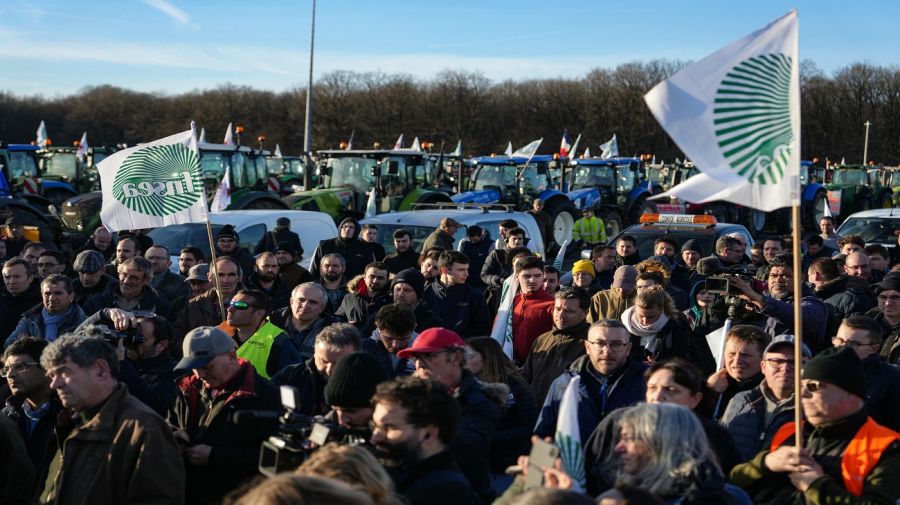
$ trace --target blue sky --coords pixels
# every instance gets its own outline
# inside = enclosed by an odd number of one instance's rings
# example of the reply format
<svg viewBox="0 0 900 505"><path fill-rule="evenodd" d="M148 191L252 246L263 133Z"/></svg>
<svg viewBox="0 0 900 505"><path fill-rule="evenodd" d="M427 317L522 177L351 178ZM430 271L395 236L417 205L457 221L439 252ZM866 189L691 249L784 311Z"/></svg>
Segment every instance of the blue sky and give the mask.
<svg viewBox="0 0 900 505"><path fill-rule="evenodd" d="M900 14L900 2L809 0L794 1L633 1L438 0L318 0L315 76L334 70L404 72L426 80L446 68L479 72L493 80L583 76L589 69L654 58L696 60L778 18L794 7L799 10L801 59L811 58L827 73L859 60L887 66L897 64L900 44L894 34ZM279 91L306 84L311 0L239 2L231 0L102 0L62 1L0 0L0 90L49 96L72 93L87 85L110 84L136 90L174 94L229 83Z"/></svg>

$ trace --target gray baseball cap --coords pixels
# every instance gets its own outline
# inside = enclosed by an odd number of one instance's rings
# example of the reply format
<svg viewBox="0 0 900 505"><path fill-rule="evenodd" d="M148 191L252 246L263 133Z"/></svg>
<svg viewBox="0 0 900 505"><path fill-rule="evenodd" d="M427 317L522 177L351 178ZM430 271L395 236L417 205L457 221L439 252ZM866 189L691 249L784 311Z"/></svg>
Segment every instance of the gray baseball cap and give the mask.
<svg viewBox="0 0 900 505"><path fill-rule="evenodd" d="M216 327L208 326L203 326L194 329L187 333L183 342L183 357L177 364L174 370L184 370L202 368L218 355L230 352L235 349L235 341L222 330Z"/></svg>
<svg viewBox="0 0 900 505"><path fill-rule="evenodd" d="M763 354L768 353L778 346L788 346L793 348L795 341L794 335L784 334L774 337L766 347ZM802 345L802 353L806 358L810 358L812 354L808 346L804 342Z"/></svg>
<svg viewBox="0 0 900 505"><path fill-rule="evenodd" d="M189 270L189 274L186 279L186 281L208 281L208 275L210 267L209 263L202 263L192 266Z"/></svg>

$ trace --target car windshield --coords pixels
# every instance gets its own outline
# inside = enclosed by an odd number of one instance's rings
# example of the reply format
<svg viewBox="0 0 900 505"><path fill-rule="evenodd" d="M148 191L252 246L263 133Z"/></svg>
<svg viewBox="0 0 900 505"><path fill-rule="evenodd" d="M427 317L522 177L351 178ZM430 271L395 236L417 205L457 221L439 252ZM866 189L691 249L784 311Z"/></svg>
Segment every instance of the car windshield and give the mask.
<svg viewBox="0 0 900 505"><path fill-rule="evenodd" d="M840 185L863 185L867 184L867 173L862 170L839 170L834 172L834 174L832 183Z"/></svg>
<svg viewBox="0 0 900 505"><path fill-rule="evenodd" d="M50 153L45 156L42 169L42 173L45 175L57 176L67 180L74 180L77 176L77 161L75 153L69 153L63 152L61 153Z"/></svg>
<svg viewBox="0 0 900 505"><path fill-rule="evenodd" d="M579 166L575 172L574 181L574 187L587 187L602 186L611 187L613 184L614 171L608 166Z"/></svg>
<svg viewBox="0 0 900 505"><path fill-rule="evenodd" d="M326 184L326 187L333 187L350 186L358 193L362 193L367 191L374 186L374 178L372 175L372 169L379 161L374 159L359 157L342 157L340 158L331 158L327 160L327 165L330 169L331 174Z"/></svg>
<svg viewBox="0 0 900 505"><path fill-rule="evenodd" d="M634 185L635 172L627 164L618 165L618 191L622 193L630 192Z"/></svg>
<svg viewBox="0 0 900 505"><path fill-rule="evenodd" d="M291 173L297 175L303 175L303 170L304 166L302 161L299 159L291 159L287 161L288 168L287 173Z"/></svg>
<svg viewBox="0 0 900 505"><path fill-rule="evenodd" d="M525 194L539 194L546 190L548 186L548 174L545 168L539 170L537 166L529 165L522 173L522 188Z"/></svg>
<svg viewBox="0 0 900 505"><path fill-rule="evenodd" d="M840 236L858 235L867 243L876 243L888 245L897 245L897 237L896 232L900 231L900 211L896 217L892 218L860 218L850 217L841 225L837 232Z"/></svg>
<svg viewBox="0 0 900 505"><path fill-rule="evenodd" d="M510 186L515 186L515 171L513 167L489 165L482 165L475 176L474 190L484 190L492 187L497 188L502 188Z"/></svg>
<svg viewBox="0 0 900 505"><path fill-rule="evenodd" d="M10 159L9 175L14 178L17 177L37 177L37 168L34 153L29 151L14 151L9 153Z"/></svg>
<svg viewBox="0 0 900 505"><path fill-rule="evenodd" d="M230 164L230 157L218 152L201 151L200 157L201 177L206 178L213 178L220 179L224 174L226 169Z"/></svg>

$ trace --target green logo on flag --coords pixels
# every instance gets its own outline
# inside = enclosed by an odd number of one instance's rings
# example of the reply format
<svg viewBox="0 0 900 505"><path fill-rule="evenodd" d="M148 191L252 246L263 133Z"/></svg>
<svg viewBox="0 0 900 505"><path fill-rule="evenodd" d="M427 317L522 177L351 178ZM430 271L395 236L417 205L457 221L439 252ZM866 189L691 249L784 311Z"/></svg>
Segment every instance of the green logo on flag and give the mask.
<svg viewBox="0 0 900 505"><path fill-rule="evenodd" d="M789 97L792 67L792 59L784 54L766 54L747 59L735 66L723 79L716 93L714 115L715 135L725 158L733 169L753 183L766 184L777 184L783 177L792 152L791 145L793 138Z"/></svg>
<svg viewBox="0 0 900 505"><path fill-rule="evenodd" d="M584 453L582 445L579 441L574 440L572 436L557 430L554 438L554 442L560 449L560 454L563 464L564 469L568 472L574 481L578 483L583 487L586 481L584 461Z"/></svg>
<svg viewBox="0 0 900 505"><path fill-rule="evenodd" d="M114 198L133 211L143 214L159 217L170 215L186 209L197 203L203 195L203 188L199 176L200 169L199 158L195 152L182 143L143 148L130 155L123 161L116 174L112 190Z"/></svg>

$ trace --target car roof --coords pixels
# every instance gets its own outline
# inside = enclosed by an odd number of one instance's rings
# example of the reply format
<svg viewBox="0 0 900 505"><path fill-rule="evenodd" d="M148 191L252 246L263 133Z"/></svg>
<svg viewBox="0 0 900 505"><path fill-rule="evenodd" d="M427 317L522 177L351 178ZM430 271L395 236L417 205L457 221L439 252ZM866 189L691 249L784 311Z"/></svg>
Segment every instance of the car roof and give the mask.
<svg viewBox="0 0 900 505"><path fill-rule="evenodd" d="M495 166L500 165L522 165L529 161L528 157L516 156L482 156L472 158L471 161L476 164L489 165ZM531 163L548 163L554 160L553 155L534 155L530 160Z"/></svg>
<svg viewBox="0 0 900 505"><path fill-rule="evenodd" d="M718 223L712 226L697 224L680 224L655 223L651 224L643 224L633 225L627 228L614 237L608 242L612 244L622 235L646 235L651 234L656 236L673 235L710 235L714 237L719 237L737 231L741 232L750 238L748 246L752 245L754 240L749 231L743 225L727 223Z"/></svg>
<svg viewBox="0 0 900 505"><path fill-rule="evenodd" d="M900 219L900 209L890 208L888 209L875 209L858 212L851 215L846 219L857 218L885 218Z"/></svg>
<svg viewBox="0 0 900 505"><path fill-rule="evenodd" d="M384 213L361 220L362 224L404 224L412 226L438 226L442 218L449 217L466 226L475 225L490 218L505 219L513 219L518 222L529 221L533 222L533 218L529 213L513 211L473 209L460 209L450 208L448 209L434 209Z"/></svg>
<svg viewBox="0 0 900 505"><path fill-rule="evenodd" d="M607 159L597 158L586 158L582 159L576 159L571 162L574 165L597 166L615 166L633 163L641 163L640 158L611 158Z"/></svg>

